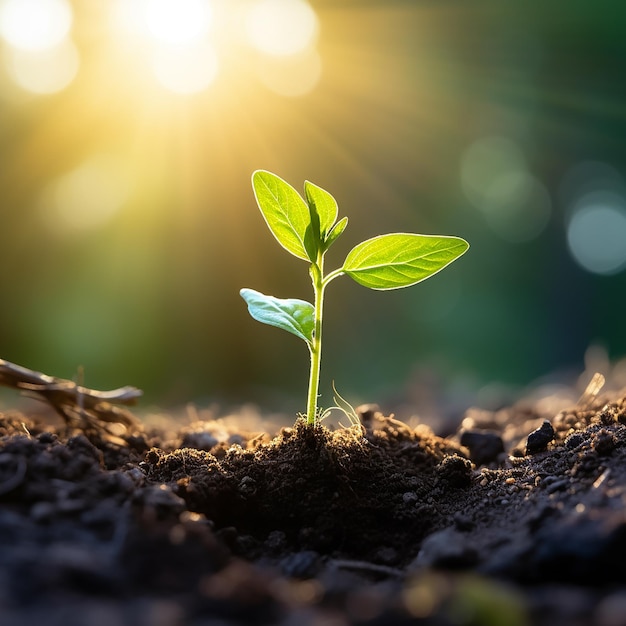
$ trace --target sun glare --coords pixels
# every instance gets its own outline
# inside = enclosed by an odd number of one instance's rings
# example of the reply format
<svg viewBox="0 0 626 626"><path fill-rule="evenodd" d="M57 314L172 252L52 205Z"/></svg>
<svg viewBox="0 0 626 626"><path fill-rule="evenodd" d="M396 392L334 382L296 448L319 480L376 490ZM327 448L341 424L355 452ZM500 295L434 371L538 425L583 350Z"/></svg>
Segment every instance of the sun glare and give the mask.
<svg viewBox="0 0 626 626"><path fill-rule="evenodd" d="M258 79L269 89L275 93L287 97L299 97L310 93L317 85L320 79L322 71L322 63L319 53L314 49L308 49L304 53L285 57L267 57L260 59L257 70Z"/></svg>
<svg viewBox="0 0 626 626"><path fill-rule="evenodd" d="M301 0L259 0L249 10L246 21L246 30L250 41L259 51L272 55L280 56L298 54L314 43L317 34L318 24L316 13L307 1Z"/></svg>
<svg viewBox="0 0 626 626"><path fill-rule="evenodd" d="M114 8L113 19L128 33L135 36L142 36L151 40L156 43L180 45L192 44L202 39L207 33L211 27L213 15L212 6L208 0L119 0Z"/></svg>
<svg viewBox="0 0 626 626"><path fill-rule="evenodd" d="M199 40L208 30L210 23L211 15L210 6L206 0L145 0L143 14L146 26L151 35L158 41L169 44L187 44Z"/></svg>
<svg viewBox="0 0 626 626"><path fill-rule="evenodd" d="M15 83L25 90L35 94L50 94L58 92L67 87L74 79L79 69L80 61L77 49L70 40L66 39L58 45L52 48L44 50L23 50L16 48L5 51L5 64Z"/></svg>
<svg viewBox="0 0 626 626"><path fill-rule="evenodd" d="M208 44L204 43L191 47L178 47L170 49L159 49L154 52L152 63L153 72L159 83L169 90L181 94L191 94L200 92L207 88L216 78L218 70L218 61L214 49Z"/></svg>
<svg viewBox="0 0 626 626"><path fill-rule="evenodd" d="M62 42L71 29L73 18L72 8L66 0L5 0L0 6L0 34L5 41L12 46L21 50L33 51L52 48Z"/></svg>
<svg viewBox="0 0 626 626"><path fill-rule="evenodd" d="M285 97L299 97L309 94L318 84L322 71L322 59L316 46L319 27L318 15L307 0L118 0L107 7L113 29L109 43L123 61L121 73L130 76L151 75L160 86L175 94L191 95L206 91L224 73L241 70L275 93ZM7 74L18 87L34 94L51 94L65 89L76 77L82 54L70 37L74 16L70 0L0 0L0 37L8 45L1 51ZM127 45L127 53L120 52Z"/></svg>

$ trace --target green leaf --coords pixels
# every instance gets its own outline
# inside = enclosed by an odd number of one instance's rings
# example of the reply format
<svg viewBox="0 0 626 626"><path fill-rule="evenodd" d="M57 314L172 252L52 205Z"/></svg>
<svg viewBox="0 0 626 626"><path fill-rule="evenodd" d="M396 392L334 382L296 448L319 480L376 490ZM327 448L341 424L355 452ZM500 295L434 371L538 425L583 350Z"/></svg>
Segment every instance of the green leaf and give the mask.
<svg viewBox="0 0 626 626"><path fill-rule="evenodd" d="M296 257L309 261L315 261L316 257L312 258L305 244L306 233L311 221L309 209L305 201L292 186L276 175L264 170L256 170L252 176L252 183L257 203L270 230L280 245Z"/></svg>
<svg viewBox="0 0 626 626"><path fill-rule="evenodd" d="M306 231L304 244L310 259L315 259L317 262L318 253L322 246L322 238L320 226L319 216L314 205L309 204L310 219L310 223Z"/></svg>
<svg viewBox="0 0 626 626"><path fill-rule="evenodd" d="M309 181L305 181L305 195L310 214L310 224L306 231L304 244L310 259L317 259L320 250L324 251L328 248L325 244L327 233L333 226L336 220L338 211L337 203L331 194L319 187Z"/></svg>
<svg viewBox="0 0 626 626"><path fill-rule="evenodd" d="M346 227L348 223L348 218L344 216L340 221L336 223L328 234L325 241L324 246L327 250L337 238L342 234Z"/></svg>
<svg viewBox="0 0 626 626"><path fill-rule="evenodd" d="M466 252L469 247L468 242L458 237L425 235L402 233L393 233L372 238L357 245L347 255L342 270L356 282L368 288L379 290L388 290L411 286L435 274Z"/></svg>
<svg viewBox="0 0 626 626"><path fill-rule="evenodd" d="M306 301L295 299L281 299L266 295L251 289L245 288L240 290L240 294L247 304L250 315L257 321L283 329L301 338L310 345L313 340L313 336L315 324L313 305Z"/></svg>
<svg viewBox="0 0 626 626"><path fill-rule="evenodd" d="M317 219L319 226L320 240L323 241L326 235L335 223L338 213L338 207L335 198L328 192L309 181L305 181L305 196L309 206L312 216L311 222L314 222L313 213L317 213Z"/></svg>

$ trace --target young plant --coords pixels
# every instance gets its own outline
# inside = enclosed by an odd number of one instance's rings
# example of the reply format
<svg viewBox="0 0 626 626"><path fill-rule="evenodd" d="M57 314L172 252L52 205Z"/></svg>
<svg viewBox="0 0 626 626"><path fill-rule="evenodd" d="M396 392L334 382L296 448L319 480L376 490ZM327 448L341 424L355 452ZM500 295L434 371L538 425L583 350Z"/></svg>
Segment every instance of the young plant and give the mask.
<svg viewBox="0 0 626 626"><path fill-rule="evenodd" d="M470 244L460 237L426 235L407 233L395 233L376 236L357 245L348 253L342 266L328 273L324 274L324 255L345 229L349 218L344 217L338 221L338 206L333 196L323 189L308 181L304 183L304 198L290 185L275 174L258 169L252 176L252 183L257 203L270 230L280 245L293 255L307 262L314 292L314 304L298 299L280 299L246 288L239 290L246 303L251 316L258 321L287 331L306 341L310 354L310 370L306 416L308 424L313 425L319 418L317 405L321 362L324 299L326 287L339 276L346 275L365 287L376 290L391 290L410 286L422 281L438 272L467 251Z"/></svg>

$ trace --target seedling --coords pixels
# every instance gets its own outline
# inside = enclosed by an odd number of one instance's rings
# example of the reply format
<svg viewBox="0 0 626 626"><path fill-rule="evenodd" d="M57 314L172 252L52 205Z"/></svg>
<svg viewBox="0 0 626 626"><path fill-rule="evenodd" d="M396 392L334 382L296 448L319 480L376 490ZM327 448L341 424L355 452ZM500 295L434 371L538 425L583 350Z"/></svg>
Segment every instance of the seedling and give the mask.
<svg viewBox="0 0 626 626"><path fill-rule="evenodd" d="M469 247L468 242L459 237L426 235L407 233L394 233L376 236L357 245L348 253L342 266L328 273L324 274L324 255L345 229L349 218L344 217L338 221L338 204L330 193L308 181L304 183L304 198L290 185L275 174L258 169L252 176L252 183L257 203L270 230L280 245L293 255L307 262L314 292L314 304L298 299L279 299L248 288L241 289L240 293L247 304L250 315L258 321L287 331L306 341L310 354L310 371L306 414L307 424L314 425L324 412L318 412L318 396L322 347L323 311L325 291L330 282L342 275L347 275L359 284L374 290L390 290L411 286L422 281L438 272L465 253Z"/></svg>

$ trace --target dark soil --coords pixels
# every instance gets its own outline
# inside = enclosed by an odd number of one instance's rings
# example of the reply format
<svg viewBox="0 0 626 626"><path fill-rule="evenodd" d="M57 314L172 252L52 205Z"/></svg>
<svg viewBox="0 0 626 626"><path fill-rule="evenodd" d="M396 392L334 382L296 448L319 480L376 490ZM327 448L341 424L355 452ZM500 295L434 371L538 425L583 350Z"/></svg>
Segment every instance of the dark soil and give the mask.
<svg viewBox="0 0 626 626"><path fill-rule="evenodd" d="M398 625L485 626L561 625L625 626L626 620L626 399L624 391L596 393L592 391L569 407L555 412L550 401L527 401L493 412L469 408L453 433L443 438L424 425L412 427L365 405L358 410L362 426L347 428L307 427L302 421L271 434L228 427L220 420L197 421L186 426L148 427L114 437L96 429L84 431L19 413L0 414L0 625L5 626L232 626L239 624L294 626Z"/></svg>

